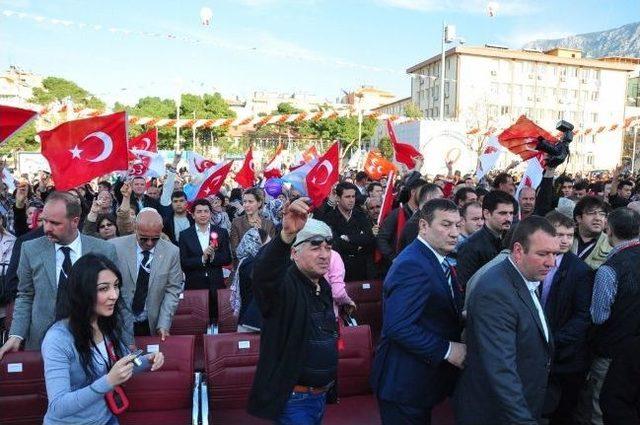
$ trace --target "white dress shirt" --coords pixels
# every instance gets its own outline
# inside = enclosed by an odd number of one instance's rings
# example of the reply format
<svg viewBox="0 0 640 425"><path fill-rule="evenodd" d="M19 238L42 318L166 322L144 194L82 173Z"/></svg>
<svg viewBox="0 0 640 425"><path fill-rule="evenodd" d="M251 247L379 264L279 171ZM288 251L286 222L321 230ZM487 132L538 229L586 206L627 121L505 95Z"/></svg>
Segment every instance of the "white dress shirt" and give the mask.
<svg viewBox="0 0 640 425"><path fill-rule="evenodd" d="M207 229L205 231L201 231L200 226L196 224L195 227L197 236L201 247L203 252L204 252L206 248L210 245L210 238L211 236L209 230L209 226L207 225L205 229Z"/></svg>
<svg viewBox="0 0 640 425"><path fill-rule="evenodd" d="M530 293L533 302L538 312L538 315L542 325L546 341L549 342L549 335L545 316L542 307L536 294L536 290L539 286L541 282L528 281L520 271L515 264L509 256L509 260L514 267L518 272L524 281Z"/></svg>
<svg viewBox="0 0 640 425"><path fill-rule="evenodd" d="M82 246L81 239L79 231L76 238L76 239L67 245L62 245L55 242L56 264L56 285L58 285L59 278L65 256L63 252L60 248L65 247L65 246L70 248L70 257L72 265L82 256Z"/></svg>

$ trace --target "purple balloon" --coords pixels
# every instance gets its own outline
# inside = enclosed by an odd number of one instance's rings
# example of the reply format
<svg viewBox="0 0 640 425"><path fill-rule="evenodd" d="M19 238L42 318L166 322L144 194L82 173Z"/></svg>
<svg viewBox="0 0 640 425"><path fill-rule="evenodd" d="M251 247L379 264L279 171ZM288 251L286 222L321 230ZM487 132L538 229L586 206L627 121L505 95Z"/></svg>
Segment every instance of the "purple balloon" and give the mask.
<svg viewBox="0 0 640 425"><path fill-rule="evenodd" d="M281 179L277 178L270 178L272 179L268 179L265 183L264 190L271 196L275 198L279 196L282 192L282 186L283 182Z"/></svg>

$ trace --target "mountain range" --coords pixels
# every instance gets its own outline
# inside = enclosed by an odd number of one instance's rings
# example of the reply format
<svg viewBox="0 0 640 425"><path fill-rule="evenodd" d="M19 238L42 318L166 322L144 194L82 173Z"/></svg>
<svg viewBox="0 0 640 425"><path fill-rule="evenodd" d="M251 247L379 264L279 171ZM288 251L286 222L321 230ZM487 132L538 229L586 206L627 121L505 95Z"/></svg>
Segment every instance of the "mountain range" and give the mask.
<svg viewBox="0 0 640 425"><path fill-rule="evenodd" d="M532 49L538 49L545 51L558 47L574 48L582 50L584 57L627 56L636 57L640 57L640 22L634 22L617 28L595 32L571 36L559 39L544 39L532 41L524 45L523 48Z"/></svg>

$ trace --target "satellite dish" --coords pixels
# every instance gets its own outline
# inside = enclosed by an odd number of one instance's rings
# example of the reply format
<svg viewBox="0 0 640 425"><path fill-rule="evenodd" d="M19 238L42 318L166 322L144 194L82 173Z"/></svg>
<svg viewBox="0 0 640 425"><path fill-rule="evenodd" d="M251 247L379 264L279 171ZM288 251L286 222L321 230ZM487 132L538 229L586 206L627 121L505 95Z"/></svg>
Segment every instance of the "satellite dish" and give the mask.
<svg viewBox="0 0 640 425"><path fill-rule="evenodd" d="M213 14L211 8L207 7L202 7L200 11L200 16L201 22L203 26L209 26L212 20Z"/></svg>

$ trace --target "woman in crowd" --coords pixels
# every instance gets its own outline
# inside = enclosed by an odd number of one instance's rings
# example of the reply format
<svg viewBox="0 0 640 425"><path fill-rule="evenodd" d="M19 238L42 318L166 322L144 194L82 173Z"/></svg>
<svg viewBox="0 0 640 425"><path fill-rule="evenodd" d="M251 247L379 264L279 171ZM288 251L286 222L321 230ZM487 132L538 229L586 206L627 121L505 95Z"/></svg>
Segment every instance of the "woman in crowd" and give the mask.
<svg viewBox="0 0 640 425"><path fill-rule="evenodd" d="M219 192L207 198L212 206L212 210L211 223L216 226L223 228L228 231L232 230L231 229L231 222L228 214L225 208L225 204L224 195Z"/></svg>
<svg viewBox="0 0 640 425"><path fill-rule="evenodd" d="M235 218L240 216L244 211L242 204L242 197L243 193L241 187L232 189L230 194L229 201L227 204L226 208L229 218L233 221Z"/></svg>
<svg viewBox="0 0 640 425"><path fill-rule="evenodd" d="M238 332L249 332L260 331L262 323L262 317L257 305L254 300L253 295L251 274L253 269L253 261L262 245L268 242L270 239L266 232L262 229L250 228L244 235L240 243L237 248L237 255L239 262L235 270L231 286L231 305L235 316L238 316Z"/></svg>
<svg viewBox="0 0 640 425"><path fill-rule="evenodd" d="M355 310L356 305L349 296L346 291L345 284L345 268L344 263L339 253L332 249L329 264L329 269L324 277L331 286L332 295L334 307L334 313L337 319L339 317L341 308L345 313L350 314Z"/></svg>
<svg viewBox="0 0 640 425"><path fill-rule="evenodd" d="M243 203L244 215L235 218L232 223L230 237L232 252L237 259L237 257L235 253L239 243L248 229L253 228L262 229L272 238L275 234L275 228L271 220L262 217L261 212L264 202L264 198L261 190L257 188L252 188L244 191L242 199Z"/></svg>
<svg viewBox="0 0 640 425"><path fill-rule="evenodd" d="M165 362L161 352L141 356L142 365L135 368L133 361L135 357L121 341L123 301L120 296L121 275L116 266L104 256L87 254L76 261L70 272L68 281L69 307L67 318L56 322L47 332L42 346L48 402L48 407L43 424L79 424L112 425L118 423L106 400L113 396L114 388L128 381L135 372L149 369L158 370Z"/></svg>
<svg viewBox="0 0 640 425"><path fill-rule="evenodd" d="M83 229L84 234L96 237L104 240L108 240L120 236L118 230L116 217L112 214L99 214L94 222L91 218L91 212L85 221Z"/></svg>

